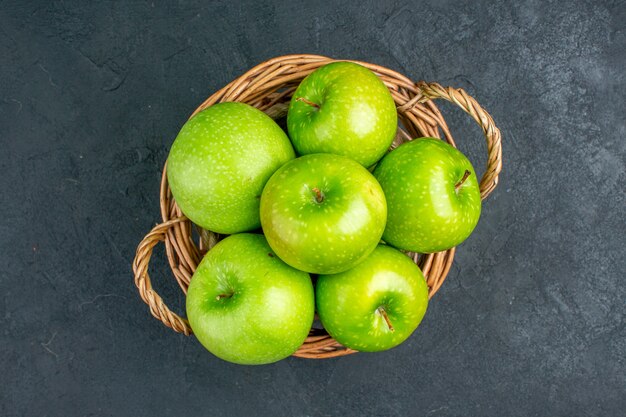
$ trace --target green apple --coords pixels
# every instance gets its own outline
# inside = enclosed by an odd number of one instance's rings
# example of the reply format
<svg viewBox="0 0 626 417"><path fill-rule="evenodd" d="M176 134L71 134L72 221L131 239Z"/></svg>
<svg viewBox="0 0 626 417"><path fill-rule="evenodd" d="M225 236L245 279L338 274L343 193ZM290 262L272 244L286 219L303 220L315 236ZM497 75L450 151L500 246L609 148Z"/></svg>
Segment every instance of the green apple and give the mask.
<svg viewBox="0 0 626 417"><path fill-rule="evenodd" d="M269 244L283 261L296 268L307 272L329 274L345 271L358 263L374 250L379 241L385 226L386 212L385 197L380 186L371 173L356 162L346 157L329 154L311 154L292 160L279 169L266 184L261 197L261 223Z"/></svg>
<svg viewBox="0 0 626 417"><path fill-rule="evenodd" d="M469 160L458 150L441 140L434 138L420 138L402 145L385 156L377 166L374 172L386 195L388 206L388 220L383 236L384 241L400 249L423 253L443 251L458 245L470 235L479 220L481 209L481 198L476 174Z"/></svg>
<svg viewBox="0 0 626 417"><path fill-rule="evenodd" d="M276 169L296 156L285 132L268 116L257 109L242 103L228 102L214 105L197 114L183 126L174 143L169 154L167 166L168 181L173 195L182 212L192 221L204 228L218 233L229 234L256 229L260 226L259 212L260 196L266 182Z"/></svg>
<svg viewBox="0 0 626 417"><path fill-rule="evenodd" d="M421 270L407 256L395 249L384 245L379 245L364 261L348 271L333 275L322 275L318 277L316 288L316 299L317 311L324 327L333 338L345 346L360 351L381 351L395 347L407 339L417 327L425 314L428 303L428 288Z"/></svg>
<svg viewBox="0 0 626 417"><path fill-rule="evenodd" d="M240 364L265 364L278 361L294 353L307 337L314 318L314 296L312 283L308 274L288 266L275 255L262 235L252 234L238 234L227 237L211 249L205 256L192 277L187 294L186 305L188 319L197 338L206 349L223 360Z"/></svg>
<svg viewBox="0 0 626 417"><path fill-rule="evenodd" d="M397 130L397 114L394 101L388 89L372 71L358 64L347 62L335 62L319 68L302 81L293 96L289 108L287 122L289 135L296 150L300 155L315 153L329 153L348 156L367 168L380 159L391 145Z"/></svg>

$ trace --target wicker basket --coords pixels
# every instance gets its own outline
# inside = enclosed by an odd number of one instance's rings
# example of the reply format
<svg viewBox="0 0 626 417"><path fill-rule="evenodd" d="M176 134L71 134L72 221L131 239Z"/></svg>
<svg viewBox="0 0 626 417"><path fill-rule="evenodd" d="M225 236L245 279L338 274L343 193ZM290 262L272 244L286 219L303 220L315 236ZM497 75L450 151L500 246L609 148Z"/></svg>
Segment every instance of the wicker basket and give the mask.
<svg viewBox="0 0 626 417"><path fill-rule="evenodd" d="M374 64L355 61L375 72L389 89L396 103L401 127L392 148L413 138L425 136L442 137L452 146L456 146L446 123L432 99L442 98L456 104L471 116L481 127L487 142L488 156L486 170L480 182L481 199L485 199L496 187L502 166L501 151L501 135L492 118L475 100L460 89L445 88L436 83L414 82L394 71ZM166 167L164 167L160 190L160 202L162 222L152 229L139 244L133 264L134 280L141 297L149 306L153 316L175 331L189 335L192 331L187 320L170 310L153 288L148 272L149 262L155 245L164 240L169 265L182 291L186 294L190 280L204 253L220 240L220 235L200 229L183 215L173 198L167 183ZM269 60L255 67L214 94L198 107L192 116L217 102L235 101L244 102L261 109L274 118L285 116L291 96L302 79L316 69L335 60L323 56L307 55L288 55ZM453 261L455 248L434 254L409 254L423 272L429 287L429 299L438 291L446 277ZM312 328L308 337L294 356L309 358L329 358L357 352L343 347L328 335L324 329Z"/></svg>

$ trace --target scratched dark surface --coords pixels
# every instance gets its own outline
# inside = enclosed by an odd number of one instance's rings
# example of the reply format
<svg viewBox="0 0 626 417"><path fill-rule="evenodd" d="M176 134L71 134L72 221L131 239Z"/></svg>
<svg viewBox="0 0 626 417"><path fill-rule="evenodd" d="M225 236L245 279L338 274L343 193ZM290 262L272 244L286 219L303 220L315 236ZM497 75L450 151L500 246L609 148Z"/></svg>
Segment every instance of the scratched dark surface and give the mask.
<svg viewBox="0 0 626 417"><path fill-rule="evenodd" d="M625 120L626 6L623 1L532 2L371 2L335 5L325 2L132 2L0 1L0 416L172 416L176 415L271 416L623 416L626 408ZM392 351L319 361L292 358L270 366L240 367L213 358L193 338L177 335L152 318L133 286L130 266L137 242L159 220L158 187L161 169L175 134L190 112L206 97L250 67L270 57L298 51L365 60L391 67L411 77L465 88L491 112L503 134L505 168L498 188L486 202L477 231L461 246L448 280L431 304L424 322L408 342ZM460 110L442 106L460 147L481 171L486 149L477 127ZM181 312L184 305L159 248L151 270L156 286L173 309Z"/></svg>

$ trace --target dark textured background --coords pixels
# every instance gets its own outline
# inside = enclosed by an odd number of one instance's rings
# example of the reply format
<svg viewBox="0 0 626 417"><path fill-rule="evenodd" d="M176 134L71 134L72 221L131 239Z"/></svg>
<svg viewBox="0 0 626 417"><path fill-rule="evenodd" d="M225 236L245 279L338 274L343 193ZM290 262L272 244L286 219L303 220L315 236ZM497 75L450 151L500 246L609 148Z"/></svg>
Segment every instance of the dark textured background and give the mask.
<svg viewBox="0 0 626 417"><path fill-rule="evenodd" d="M0 407L1 416L252 416L625 416L626 404L625 126L626 4L622 1L533 2L371 2L350 6L314 2L121 2L1 1L0 8ZM276 55L300 52L366 60L399 70L415 80L424 79L465 88L490 111L503 133L504 169L499 188L484 204L483 217L474 235L461 246L449 278L429 308L425 321L407 343L391 351L323 361L289 359L270 366L240 367L213 358L194 339L177 335L152 318L132 285L131 264L137 242L159 219L157 183L171 142L191 111L207 96L251 66ZM460 110L442 107L460 146L481 170L486 150L477 127ZM152 269L158 289L173 308L182 312L183 303L159 250Z"/></svg>

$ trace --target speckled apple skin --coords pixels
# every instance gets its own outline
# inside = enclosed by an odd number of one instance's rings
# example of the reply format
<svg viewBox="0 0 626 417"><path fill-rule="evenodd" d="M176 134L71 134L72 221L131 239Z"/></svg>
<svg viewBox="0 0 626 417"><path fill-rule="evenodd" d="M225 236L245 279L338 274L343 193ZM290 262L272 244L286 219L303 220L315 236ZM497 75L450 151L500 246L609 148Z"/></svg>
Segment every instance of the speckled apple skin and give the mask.
<svg viewBox="0 0 626 417"><path fill-rule="evenodd" d="M177 204L185 215L195 223L206 229L223 234L230 234L257 229L260 225L259 212L260 196L266 182L279 167L296 156L287 135L270 117L257 109L242 103L227 102L214 105L201 112L185 123L173 144L168 158L167 169L168 181Z"/></svg>
<svg viewBox="0 0 626 417"><path fill-rule="evenodd" d="M319 276L316 285L316 299L317 311L324 327L333 338L345 346L356 350L373 352L390 349L404 342L416 329L424 317L428 303L428 288L421 270L404 254L389 246L379 245L364 261L348 271L339 274ZM393 327L391 331L378 308L383 306Z"/></svg>
<svg viewBox="0 0 626 417"><path fill-rule="evenodd" d="M400 249L423 253L432 253L449 249L461 243L471 234L478 222L481 210L480 192L476 174L469 160L458 150L441 140L434 138L421 138L403 144L384 157L377 166L374 173L386 195L388 207L388 220L383 236L384 241ZM470 175L456 192L454 187L463 177L465 170L470 170Z"/></svg>
<svg viewBox="0 0 626 417"><path fill-rule="evenodd" d="M219 358L239 364L267 364L283 359L294 353L307 337L314 318L314 293L310 276L287 265L275 255L262 235L250 234L238 234L227 237L210 250L199 265L191 280L186 299L187 315L194 333L203 346ZM217 299L218 295L231 293L232 297Z"/></svg>
<svg viewBox="0 0 626 417"><path fill-rule="evenodd" d="M261 223L269 244L286 263L296 268L307 272L329 274L344 271L354 266L374 250L379 241L385 226L387 212L385 197L380 186L371 173L356 162L346 157L328 154L312 154L292 160L279 169L270 179L264 189L261 200ZM324 202L317 203L312 190L317 187L324 194Z"/></svg>
<svg viewBox="0 0 626 417"><path fill-rule="evenodd" d="M298 154L302 155L314 153L331 153L350 157L366 167L371 166L382 157L393 141L397 130L397 114L394 101L388 89L373 72L363 66L348 62L336 62L321 67L306 77L298 87L291 100L287 120L289 135ZM313 107L297 99L304 98L317 104L319 108Z"/></svg>

